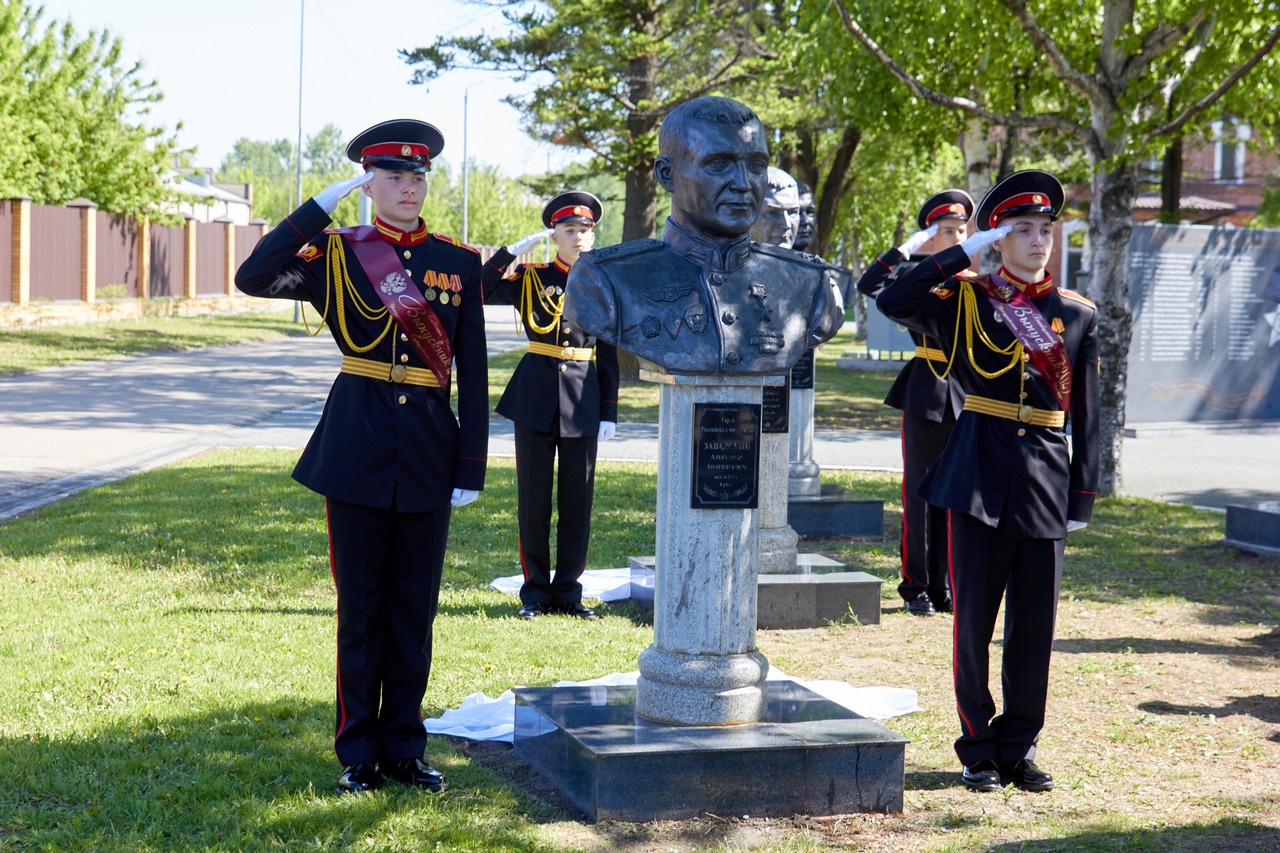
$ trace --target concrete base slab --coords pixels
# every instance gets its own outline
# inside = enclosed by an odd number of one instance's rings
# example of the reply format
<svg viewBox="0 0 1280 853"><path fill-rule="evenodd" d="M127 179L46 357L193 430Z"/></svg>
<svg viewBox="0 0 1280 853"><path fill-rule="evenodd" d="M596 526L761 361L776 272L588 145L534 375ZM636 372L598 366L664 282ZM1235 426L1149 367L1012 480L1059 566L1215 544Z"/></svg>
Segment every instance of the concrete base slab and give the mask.
<svg viewBox="0 0 1280 853"><path fill-rule="evenodd" d="M738 726L671 726L636 717L634 686L599 686L516 688L514 750L592 820L639 821L692 818L703 814L768 816L817 815L863 812L897 813L903 810L905 738L791 680L769 680L766 719Z"/></svg>
<svg viewBox="0 0 1280 853"><path fill-rule="evenodd" d="M1254 505L1244 505L1230 504L1226 506L1225 542L1239 548L1267 556L1280 556L1280 503L1263 503Z"/></svg>
<svg viewBox="0 0 1280 853"><path fill-rule="evenodd" d="M848 498L840 486L825 484L817 497L791 497L788 501L788 522L799 536L884 536L883 501L875 499Z"/></svg>
<svg viewBox="0 0 1280 853"><path fill-rule="evenodd" d="M866 572L849 570L843 565L820 554L802 553L797 555L794 573L757 575L757 628L778 629L814 628L853 618L861 625L880 624L881 598L883 580ZM656 561L654 556L629 557L631 573L630 598L647 607L652 607Z"/></svg>

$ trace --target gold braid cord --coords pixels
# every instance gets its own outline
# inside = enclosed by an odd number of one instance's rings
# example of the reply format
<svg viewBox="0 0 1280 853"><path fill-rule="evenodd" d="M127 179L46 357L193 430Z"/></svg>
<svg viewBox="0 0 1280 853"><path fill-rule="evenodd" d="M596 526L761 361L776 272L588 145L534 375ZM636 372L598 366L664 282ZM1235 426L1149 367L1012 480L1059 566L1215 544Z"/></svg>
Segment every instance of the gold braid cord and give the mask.
<svg viewBox="0 0 1280 853"><path fill-rule="evenodd" d="M522 312L528 325L533 331L544 335L553 333L557 328L563 311L564 293L558 299L548 296L542 286L540 278L534 267L526 267L523 275L522 286ZM534 310L535 300L551 317L549 324L543 326L536 323Z"/></svg>
<svg viewBox="0 0 1280 853"><path fill-rule="evenodd" d="M965 316L965 342L970 363L983 378L991 379L998 378L1022 362L1023 346L1016 338L1012 344L1003 348L997 347L990 339L980 323L977 308L977 296L974 286L967 281L961 281L961 310L957 315L957 334L959 330L960 315ZM975 328L981 342L989 351L999 355L1010 355L1010 363L992 372L985 371L978 363L974 354L974 334ZM958 333L956 339L956 346L958 346ZM955 351L953 347L952 358Z"/></svg>
<svg viewBox="0 0 1280 853"><path fill-rule="evenodd" d="M330 291L333 295L335 316L344 341L356 353L368 352L377 346L391 330L393 322L385 305L374 310L361 298L348 273L344 246L341 236L335 233L330 235L327 249L330 261L327 270L328 274L326 291L325 310L321 317L322 324L329 311ZM357 345L351 338L347 325L346 299L349 295L353 308L367 320L376 321L385 316L387 320L385 327L375 340L364 346Z"/></svg>

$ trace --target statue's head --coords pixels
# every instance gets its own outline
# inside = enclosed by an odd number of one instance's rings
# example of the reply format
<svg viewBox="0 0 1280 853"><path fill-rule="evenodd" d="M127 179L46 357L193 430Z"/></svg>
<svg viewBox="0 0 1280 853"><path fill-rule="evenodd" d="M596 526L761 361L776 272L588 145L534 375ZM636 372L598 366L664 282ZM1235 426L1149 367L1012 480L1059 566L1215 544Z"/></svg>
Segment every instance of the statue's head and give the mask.
<svg viewBox="0 0 1280 853"><path fill-rule="evenodd" d="M752 238L758 242L792 248L797 234L800 215L800 200L796 180L783 170L770 166L767 171L767 188L760 215L751 230Z"/></svg>
<svg viewBox="0 0 1280 853"><path fill-rule="evenodd" d="M768 151L763 124L753 112L743 104L728 98L705 96L688 101L672 110L662 123L659 133L659 157L655 163L655 174L659 183L672 194L672 219L685 230L716 240L730 240L747 234L758 216L765 196L768 167Z"/></svg>
<svg viewBox="0 0 1280 853"><path fill-rule="evenodd" d="M797 180L799 199L799 222L795 239L791 247L800 251L807 251L814 240L817 215L813 189L806 182Z"/></svg>

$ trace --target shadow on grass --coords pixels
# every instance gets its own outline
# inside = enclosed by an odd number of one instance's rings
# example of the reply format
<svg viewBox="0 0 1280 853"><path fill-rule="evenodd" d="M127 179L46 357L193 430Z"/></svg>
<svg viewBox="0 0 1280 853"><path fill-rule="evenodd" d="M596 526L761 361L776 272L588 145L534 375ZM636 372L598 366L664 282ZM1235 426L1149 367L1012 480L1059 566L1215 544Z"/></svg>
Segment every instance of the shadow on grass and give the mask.
<svg viewBox="0 0 1280 853"><path fill-rule="evenodd" d="M1160 715L1179 716L1189 715L1214 716L1221 718L1238 715L1248 716L1265 723L1280 724L1280 697L1256 694L1251 696L1223 697L1222 704L1212 705L1179 705L1159 700L1141 703L1136 706L1140 710Z"/></svg>
<svg viewBox="0 0 1280 853"><path fill-rule="evenodd" d="M0 846L65 850L169 850L324 849L371 844L400 849L395 837L411 832L414 849L541 850L529 819L537 820L546 808L467 757L445 738L431 738L427 757L450 778L451 790L436 797L391 783L370 795L340 796L333 791L339 767L326 742L333 720L333 707L282 700L265 703L248 703L177 717L133 721L106 727L82 739L62 740L40 735L5 739L6 779L0 798Z"/></svg>
<svg viewBox="0 0 1280 853"><path fill-rule="evenodd" d="M993 853L1026 853L1030 851L1070 851L1074 853L1099 853L1122 850L1126 853L1199 853L1212 850L1216 853L1275 853L1280 850L1280 833L1276 829L1233 818L1224 818L1211 824L1192 824L1154 829L1115 830L1087 830L1074 834L1047 839L1008 842L985 848Z"/></svg>
<svg viewBox="0 0 1280 853"><path fill-rule="evenodd" d="M1230 658L1261 658L1268 661L1275 659L1280 651L1274 643L1258 642L1256 638L1250 646L1223 643L1219 644L1171 639L1153 639L1141 637L1112 637L1103 639L1055 639L1053 646L1054 652L1074 654L1172 654L1211 655ZM1274 638L1274 632L1266 637Z"/></svg>
<svg viewBox="0 0 1280 853"><path fill-rule="evenodd" d="M335 611L334 607L320 608L268 607L257 606L253 607L229 607L189 606L169 609L166 614L230 614L236 613L243 614L266 614L288 616L316 616L328 618L335 618Z"/></svg>

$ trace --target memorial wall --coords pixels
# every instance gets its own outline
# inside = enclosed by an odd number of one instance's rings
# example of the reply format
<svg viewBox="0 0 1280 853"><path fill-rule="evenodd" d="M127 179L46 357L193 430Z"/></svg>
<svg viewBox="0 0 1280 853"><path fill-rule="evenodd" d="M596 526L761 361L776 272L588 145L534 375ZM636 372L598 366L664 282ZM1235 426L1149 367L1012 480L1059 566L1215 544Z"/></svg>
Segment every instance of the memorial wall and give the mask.
<svg viewBox="0 0 1280 853"><path fill-rule="evenodd" d="M1172 226L1145 223L1135 225L1130 246L1129 279L1133 327L1129 360L1126 423L1180 421L1280 419L1280 231L1182 225Z"/></svg>

